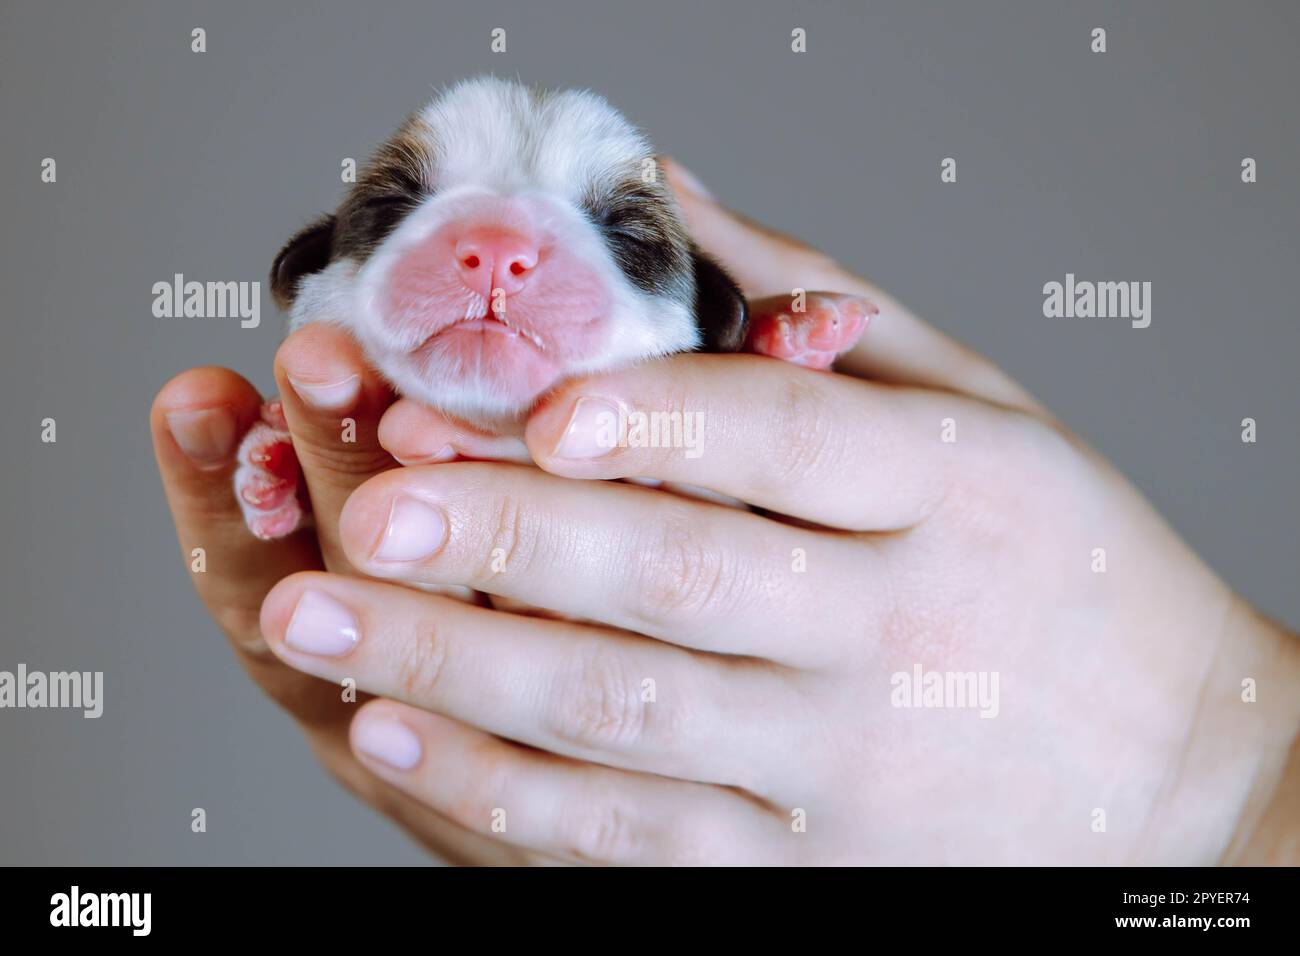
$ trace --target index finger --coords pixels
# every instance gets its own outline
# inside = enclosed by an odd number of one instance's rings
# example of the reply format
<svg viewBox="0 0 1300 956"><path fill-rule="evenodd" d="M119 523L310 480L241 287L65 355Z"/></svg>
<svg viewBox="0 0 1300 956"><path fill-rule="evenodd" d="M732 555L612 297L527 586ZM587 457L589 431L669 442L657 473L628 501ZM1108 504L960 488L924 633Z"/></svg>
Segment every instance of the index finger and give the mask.
<svg viewBox="0 0 1300 956"><path fill-rule="evenodd" d="M534 461L546 471L572 478L650 478L702 487L791 517L852 531L893 531L916 525L938 506L957 475L990 462L1001 446L1003 413L989 405L953 393L882 384L813 371L755 356L686 354L619 372L568 382L547 398L527 423L525 437ZM955 440L960 421L962 442Z"/></svg>

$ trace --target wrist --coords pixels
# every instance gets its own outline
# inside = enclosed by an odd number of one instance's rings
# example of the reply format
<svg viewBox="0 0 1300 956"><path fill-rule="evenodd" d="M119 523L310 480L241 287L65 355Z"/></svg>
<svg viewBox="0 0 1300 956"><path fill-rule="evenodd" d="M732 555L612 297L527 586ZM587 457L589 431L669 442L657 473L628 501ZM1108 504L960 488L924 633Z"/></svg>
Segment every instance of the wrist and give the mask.
<svg viewBox="0 0 1300 956"><path fill-rule="evenodd" d="M1242 826L1221 862L1232 865L1265 865L1300 866L1300 734L1290 748L1287 761L1270 793L1265 798L1267 802L1252 826Z"/></svg>
<svg viewBox="0 0 1300 956"><path fill-rule="evenodd" d="M1254 773L1231 838L1218 862L1227 865L1261 866L1268 865L1300 865L1300 638L1243 607L1242 613L1254 626L1253 638L1261 649L1260 663L1264 665L1257 677L1257 706L1262 708Z"/></svg>

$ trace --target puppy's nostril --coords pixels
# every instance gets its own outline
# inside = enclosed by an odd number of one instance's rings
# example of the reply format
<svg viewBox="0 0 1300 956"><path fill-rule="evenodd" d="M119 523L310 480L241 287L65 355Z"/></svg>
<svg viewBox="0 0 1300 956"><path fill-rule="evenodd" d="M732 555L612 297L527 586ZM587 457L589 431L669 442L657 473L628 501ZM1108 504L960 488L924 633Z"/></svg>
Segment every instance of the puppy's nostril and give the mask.
<svg viewBox="0 0 1300 956"><path fill-rule="evenodd" d="M528 268L521 263L522 262L516 261L510 265L510 270L511 274L518 276L522 275Z"/></svg>
<svg viewBox="0 0 1300 956"><path fill-rule="evenodd" d="M463 260L463 264L470 269L476 269L480 264L479 258L475 255L470 255Z"/></svg>

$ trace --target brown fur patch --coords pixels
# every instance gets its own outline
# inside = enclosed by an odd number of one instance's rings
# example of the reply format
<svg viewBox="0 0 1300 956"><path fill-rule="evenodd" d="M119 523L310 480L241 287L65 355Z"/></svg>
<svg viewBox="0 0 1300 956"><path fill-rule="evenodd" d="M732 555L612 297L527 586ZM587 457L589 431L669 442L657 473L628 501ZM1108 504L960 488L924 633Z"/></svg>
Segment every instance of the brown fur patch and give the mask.
<svg viewBox="0 0 1300 956"><path fill-rule="evenodd" d="M427 123L418 116L409 117L391 138L382 144L362 169L357 180L337 212L338 224L333 249L335 258L349 257L363 262L418 204L434 192L431 171L436 160L432 132Z"/></svg>

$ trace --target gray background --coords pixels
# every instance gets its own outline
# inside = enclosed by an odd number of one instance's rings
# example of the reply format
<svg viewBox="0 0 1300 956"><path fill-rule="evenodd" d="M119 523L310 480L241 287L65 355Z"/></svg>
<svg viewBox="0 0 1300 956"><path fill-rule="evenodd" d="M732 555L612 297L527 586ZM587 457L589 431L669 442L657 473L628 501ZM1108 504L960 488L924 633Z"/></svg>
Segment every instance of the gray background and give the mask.
<svg viewBox="0 0 1300 956"><path fill-rule="evenodd" d="M198 280L262 280L282 239L340 197L339 161L364 155L437 85L487 70L543 85L585 85L602 92L730 204L821 245L1008 369L1131 477L1205 558L1246 597L1293 627L1300 623L1300 555L1297 273L1300 3L701 3L696 0L566 3L108 3L6 2L0 15L0 286L3 290L4 571L1 575L0 668L105 670L107 709L98 722L67 711L0 711L0 861L28 863L370 863L426 860L392 827L346 795L317 768L294 728L245 678L187 584L151 455L145 416L155 390L174 373L196 364L228 364L265 388L283 325L264 294L262 327L244 331L236 320L154 319L150 286L179 272ZM1069 271L1083 279L1152 281L1153 326L1139 332L1116 320L1045 320L1041 287ZM507 28L509 53L489 55L488 31ZM1108 28L1109 53L1089 53L1091 27ZM789 53L791 27L809 30L809 53ZM209 833L189 833L189 809L207 808ZM958 184L939 184L942 157L958 158ZM1259 444L1238 441L1242 417L1258 419ZM1240 183L1241 157L1259 160L1259 183ZM39 422L57 418L58 444L40 444ZM58 184L40 183L40 160L57 158ZM190 53L192 27L208 30L208 53Z"/></svg>

